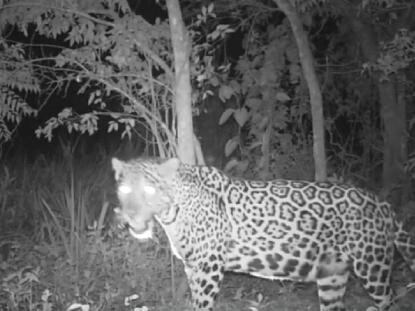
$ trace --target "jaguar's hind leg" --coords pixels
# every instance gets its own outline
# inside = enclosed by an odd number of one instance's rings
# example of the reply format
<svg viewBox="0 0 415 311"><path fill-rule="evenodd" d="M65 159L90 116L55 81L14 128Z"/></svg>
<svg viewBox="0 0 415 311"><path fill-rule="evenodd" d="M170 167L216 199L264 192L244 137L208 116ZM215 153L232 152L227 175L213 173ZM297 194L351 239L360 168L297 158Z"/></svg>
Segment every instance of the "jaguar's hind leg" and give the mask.
<svg viewBox="0 0 415 311"><path fill-rule="evenodd" d="M379 311L387 310L390 305L392 299L393 293L390 284L390 280L392 265L392 259L387 258L384 258L383 262L372 262L365 260L356 260L353 264L354 272L356 276L360 279L363 286L367 292L371 297L374 301L376 306ZM381 251L379 248L379 252Z"/></svg>
<svg viewBox="0 0 415 311"><path fill-rule="evenodd" d="M321 257L317 273L317 279L318 293L320 304L320 311L345 311L344 302L344 297L349 276L349 274L347 258L343 255L339 253L334 253L332 254L325 254Z"/></svg>

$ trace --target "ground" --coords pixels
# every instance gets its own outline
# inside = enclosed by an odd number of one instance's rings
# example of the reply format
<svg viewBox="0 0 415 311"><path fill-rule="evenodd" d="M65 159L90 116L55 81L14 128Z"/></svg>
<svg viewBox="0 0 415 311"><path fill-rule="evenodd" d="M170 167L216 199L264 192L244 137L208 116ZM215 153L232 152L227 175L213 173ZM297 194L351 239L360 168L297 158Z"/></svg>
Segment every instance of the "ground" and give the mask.
<svg viewBox="0 0 415 311"><path fill-rule="evenodd" d="M148 310L173 311L191 310L186 299L174 302L172 298L171 267L171 258L167 246L159 241L141 244L130 238L94 241L89 245L84 245L88 255L84 259L79 258L76 266L65 255L65 251L58 246L54 251L45 245L34 245L28 237L14 236L12 244L3 242L0 248L2 257L0 264L0 311L17 310L66 310L77 303L90 306L90 310L110 311L115 310L146 310L133 308L146 306ZM276 311L288 311L301 310L318 311L318 303L315 285L291 282L270 281L245 275L231 273L226 275L216 306L216 311ZM349 283L346 302L349 311L365 310L372 303L357 280L353 279ZM398 260L393 273L394 288L401 292L405 285L411 282L411 275L405 265ZM415 307L415 289L400 299L391 311L413 311ZM174 267L175 283L175 291L178 296L180 284L185 285L184 272L179 262L175 261ZM126 297L137 293L139 297L127 306L124 301Z"/></svg>

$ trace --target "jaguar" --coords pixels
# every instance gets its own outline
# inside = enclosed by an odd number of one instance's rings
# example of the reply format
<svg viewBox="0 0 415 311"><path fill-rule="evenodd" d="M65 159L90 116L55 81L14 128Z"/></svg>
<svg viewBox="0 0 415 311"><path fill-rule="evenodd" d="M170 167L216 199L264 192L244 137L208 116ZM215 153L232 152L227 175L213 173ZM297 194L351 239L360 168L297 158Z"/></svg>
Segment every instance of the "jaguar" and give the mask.
<svg viewBox="0 0 415 311"><path fill-rule="evenodd" d="M113 157L112 162L120 205L116 210L118 216L128 227L132 235L139 239L151 237L155 220L159 223L167 235L173 254L183 262L191 293L192 306L194 310L212 310L225 271L244 273L271 280L290 280L317 283L320 311L345 310L344 297L350 272L358 278L375 304L370 310L386 310L391 302L393 294L390 283L394 253L397 249L411 269L415 272L415 244L409 233L405 231L388 203L372 193L349 185L329 182L295 181L290 180L252 181L234 178L213 167L182 164L178 159L141 158L125 161Z"/></svg>

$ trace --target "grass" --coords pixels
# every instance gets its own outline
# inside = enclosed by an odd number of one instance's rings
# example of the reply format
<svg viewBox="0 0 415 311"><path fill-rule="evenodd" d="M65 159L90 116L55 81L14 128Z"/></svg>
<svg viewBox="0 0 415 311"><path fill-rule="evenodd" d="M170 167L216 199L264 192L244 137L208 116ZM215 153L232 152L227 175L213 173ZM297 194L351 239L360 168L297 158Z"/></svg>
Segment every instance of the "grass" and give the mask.
<svg viewBox="0 0 415 311"><path fill-rule="evenodd" d="M112 174L106 159L98 160L85 157L82 161L76 160L68 153L51 159L41 157L33 162L19 158L0 165L0 280L0 311L65 310L86 310L85 305L90 310L145 310L145 306L152 310L190 310L189 305L184 298L186 285L181 263L172 258L166 238L159 228L156 234L156 239L142 244L114 226L111 221L112 209L116 204ZM273 282L240 275L227 275L216 306L218 311L249 310L253 311L264 310L318 310L318 302L314 285ZM347 300L351 310L363 310L371 303L356 281L349 288ZM413 310L415 296L411 292L398 302L397 310ZM407 278L404 273L399 271L394 275L398 280Z"/></svg>

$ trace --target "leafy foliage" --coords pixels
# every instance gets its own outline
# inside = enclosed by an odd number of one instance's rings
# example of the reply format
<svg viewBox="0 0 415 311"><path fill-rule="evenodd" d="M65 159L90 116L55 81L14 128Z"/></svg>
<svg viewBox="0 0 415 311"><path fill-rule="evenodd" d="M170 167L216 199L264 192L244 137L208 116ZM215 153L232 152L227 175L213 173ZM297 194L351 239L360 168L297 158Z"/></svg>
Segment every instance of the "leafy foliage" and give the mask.
<svg viewBox="0 0 415 311"><path fill-rule="evenodd" d="M118 123L119 127L111 124L109 131L121 129L124 135L130 135L132 127L138 122L145 123L159 140L157 142L162 149L162 142L167 139L174 148L174 127L168 124L169 120L155 111L171 111L171 58L168 27L164 21L153 25L131 12L126 1L90 1L81 3L63 2L51 6L49 1L35 1L25 3L11 1L1 9L1 15L7 17L3 20L6 25L13 25L27 36L34 32L55 42L54 54L48 55L34 54L34 58L23 63L32 65L33 71L29 77L42 76L42 82L46 87L43 92L55 92L62 93L70 87L77 90L78 95L86 93L89 97L90 112L78 112L67 107L55 117L46 122L45 126L37 130L37 135L52 139L53 130L61 126L66 126L69 131L93 134L98 128L101 116ZM27 51L34 49L28 44L21 47ZM64 45L55 44L64 41Z"/></svg>
<svg viewBox="0 0 415 311"><path fill-rule="evenodd" d="M102 124L106 124L108 132L121 130L121 137L130 136L137 124L143 124L152 135L148 145L155 144L159 154L174 154L176 141L174 112L171 105L173 76L172 71L172 57L168 24L164 21L157 20L153 25L131 11L126 1L120 0L87 1L82 3L63 2L50 6L47 1L33 0L25 3L11 1L0 10L4 25L13 26L27 37L33 34L40 35L53 42L53 48L48 49L48 55L33 52L35 48L28 44L20 44L22 51L32 51L32 60L23 62L34 69L28 77L40 77L44 87L42 93L66 95L67 89L76 90L78 97L86 93L90 112L78 111L72 107L65 108L36 131L37 136L52 140L54 130L62 126L66 127L69 132L76 131L93 135ZM214 5L202 8L195 21L190 27L190 34L194 42L192 71L196 83L202 83L213 75L212 64L212 52L216 43L233 31L226 24L218 24L211 27L206 25L215 19Z"/></svg>
<svg viewBox="0 0 415 311"><path fill-rule="evenodd" d="M39 83L33 74L33 69L30 63L25 63L25 54L21 44L17 44L13 45L9 44L0 37L0 155L2 145L11 139L13 134L24 117L36 116L37 110L33 108L25 101L24 96L31 94L37 94L40 90Z"/></svg>
<svg viewBox="0 0 415 311"><path fill-rule="evenodd" d="M402 69L403 70L407 68L414 63L415 59L415 31L409 31L406 29L402 29L397 32L392 40L383 44L382 49L382 53L374 67L375 70L379 70L382 74L381 79L387 79L390 75L399 73Z"/></svg>
<svg viewBox="0 0 415 311"><path fill-rule="evenodd" d="M224 100L228 99L232 96L239 96L243 101L239 109L230 108L225 111L218 123L223 124L232 116L241 129L238 135L229 140L224 151L228 157L238 150L242 156L242 161L231 160L224 170L234 170L239 174L256 175L249 168L249 163L255 164L255 170L259 170L259 178L294 177L292 168L301 161L297 156L303 157L303 161L310 157L312 138L307 134L310 130L309 107L306 97L306 90L302 78L296 45L292 38L288 24L284 22L280 25L268 26L260 22L251 26L251 30L244 39L244 54L238 59L234 69L238 76L227 83L224 81L219 90L220 97ZM303 166L310 168L310 163L306 161ZM308 172L307 176L311 176L312 172Z"/></svg>
<svg viewBox="0 0 415 311"><path fill-rule="evenodd" d="M77 303L90 306L91 310L132 310L134 305L151 304L155 301L170 300L176 289L172 288L171 277L179 277L178 265L172 265L167 239L158 232L158 240L152 243L140 244L126 233L115 227L111 222L109 201L113 201L111 192L112 180L109 168L103 169L106 158L97 161L92 157L73 158L69 149L63 149L60 155L30 163L19 157L15 163L9 161L7 169L2 167L5 178L0 181L0 189L4 195L0 196L0 308L26 310L67 310L70 304ZM139 295L139 302L123 309L124 297L130 296L133 292ZM20 234L13 234L16 229Z"/></svg>

